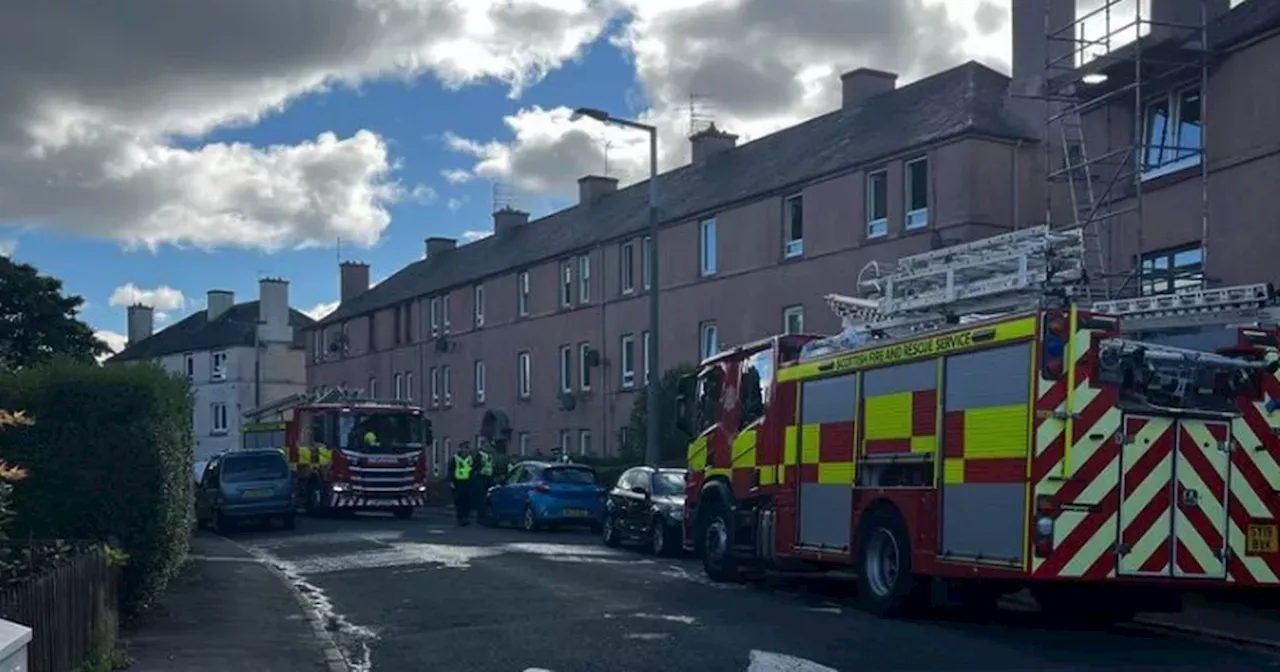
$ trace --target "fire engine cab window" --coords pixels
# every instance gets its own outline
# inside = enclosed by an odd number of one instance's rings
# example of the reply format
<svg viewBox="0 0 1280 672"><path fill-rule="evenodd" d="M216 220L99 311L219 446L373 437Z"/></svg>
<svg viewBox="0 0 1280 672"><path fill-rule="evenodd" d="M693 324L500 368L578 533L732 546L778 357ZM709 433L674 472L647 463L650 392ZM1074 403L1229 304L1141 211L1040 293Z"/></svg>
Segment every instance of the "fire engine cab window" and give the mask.
<svg viewBox="0 0 1280 672"><path fill-rule="evenodd" d="M773 366L773 350L765 350L751 356L742 363L739 391L739 402L741 410L740 428L744 428L763 417L768 404L770 384Z"/></svg>
<svg viewBox="0 0 1280 672"><path fill-rule="evenodd" d="M717 410L720 405L720 392L723 375L720 367L716 366L703 372L699 377L697 394L698 402L696 424L696 431L700 434L717 422Z"/></svg>

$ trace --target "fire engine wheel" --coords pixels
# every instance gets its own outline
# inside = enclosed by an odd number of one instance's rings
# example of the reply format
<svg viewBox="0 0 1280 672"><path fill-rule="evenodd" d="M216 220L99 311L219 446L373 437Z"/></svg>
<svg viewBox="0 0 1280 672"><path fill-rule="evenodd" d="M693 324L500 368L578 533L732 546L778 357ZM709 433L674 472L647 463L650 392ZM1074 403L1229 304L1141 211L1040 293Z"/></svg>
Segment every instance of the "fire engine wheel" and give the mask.
<svg viewBox="0 0 1280 672"><path fill-rule="evenodd" d="M927 596L915 579L911 562L911 550L909 538L905 525L896 511L886 509L870 513L864 524L859 547L858 570L858 592L860 605L871 613L882 616L905 616L915 611L921 606L922 596Z"/></svg>
<svg viewBox="0 0 1280 672"><path fill-rule="evenodd" d="M705 572L710 579L717 582L735 582L741 580L741 574L737 559L732 553L732 531L729 523L730 513L727 507L718 501L711 504L705 515L703 528L702 559Z"/></svg>

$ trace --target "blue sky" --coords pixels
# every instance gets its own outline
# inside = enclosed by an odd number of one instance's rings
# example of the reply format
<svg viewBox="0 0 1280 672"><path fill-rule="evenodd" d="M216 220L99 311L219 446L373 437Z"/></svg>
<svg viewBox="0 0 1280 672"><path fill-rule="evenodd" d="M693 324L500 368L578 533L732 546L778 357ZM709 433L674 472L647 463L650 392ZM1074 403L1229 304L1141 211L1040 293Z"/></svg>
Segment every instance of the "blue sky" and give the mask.
<svg viewBox="0 0 1280 672"><path fill-rule="evenodd" d="M571 107L590 106L649 121L661 128L664 168L686 162L691 110L748 140L836 107L839 73L857 65L898 71L900 84L973 58L1007 69L1009 0L810 0L792 5L745 0L343 0L292 7L293 3L217 3L198 8L164 6L164 16L128 17L85 0L66 0L61 10L80 14L73 22L43 5L0 9L4 23L42 26L20 42L0 46L0 75L0 251L56 276L88 302L81 316L117 348L125 330L124 305L134 301L155 305L161 326L202 308L206 290L230 289L242 300L255 299L259 276L288 278L294 308L320 313L337 298L337 239L342 238L341 258L369 262L375 282L422 256L424 237L438 235L470 240L490 229L495 182L511 203L538 216L573 203L576 177L607 172L627 184L646 170L643 137L568 120ZM116 51L83 47L95 44L132 45Z"/></svg>

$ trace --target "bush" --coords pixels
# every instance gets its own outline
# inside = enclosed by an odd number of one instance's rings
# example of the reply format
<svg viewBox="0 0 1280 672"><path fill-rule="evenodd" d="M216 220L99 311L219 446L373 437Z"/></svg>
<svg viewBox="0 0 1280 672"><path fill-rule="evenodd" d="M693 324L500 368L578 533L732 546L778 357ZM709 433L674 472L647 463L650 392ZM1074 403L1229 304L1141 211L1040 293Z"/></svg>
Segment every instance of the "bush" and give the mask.
<svg viewBox="0 0 1280 672"><path fill-rule="evenodd" d="M0 454L23 466L30 476L13 490L13 503L17 513L10 530L15 538L69 539L113 543L128 557L123 573L122 607L131 614L147 607L162 593L181 566L188 549L192 524L192 399L188 381L150 365L101 367L62 360L0 378L0 408L22 408L37 420L34 425L0 433Z"/></svg>
<svg viewBox="0 0 1280 672"><path fill-rule="evenodd" d="M694 372L696 368L688 364L675 367L664 372L659 382L662 414L659 421L662 433L659 439L659 466L680 468L686 466L687 447L692 438L676 427L677 397L681 378ZM642 389L636 394L630 418L629 430L623 452L624 457L636 463L643 462L647 436L647 390Z"/></svg>

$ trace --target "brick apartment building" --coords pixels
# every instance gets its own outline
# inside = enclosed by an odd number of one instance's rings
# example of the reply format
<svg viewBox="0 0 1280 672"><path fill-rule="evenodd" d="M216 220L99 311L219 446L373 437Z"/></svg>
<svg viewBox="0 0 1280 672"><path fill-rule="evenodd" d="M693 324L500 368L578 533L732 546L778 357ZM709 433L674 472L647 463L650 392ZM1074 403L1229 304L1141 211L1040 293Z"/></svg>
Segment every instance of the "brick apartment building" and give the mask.
<svg viewBox="0 0 1280 672"><path fill-rule="evenodd" d="M1058 47L1044 31L1046 8L1070 22L1070 0L1017 0L1014 15L1014 70L1012 79L972 61L897 89L894 74L859 68L840 77L841 109L738 147L735 136L713 127L692 137L693 163L660 175L662 330L658 342L663 367L693 362L723 347L785 331L834 332L839 326L821 299L829 291L853 292L857 271L864 265L1045 220L1045 103L1012 94L1045 89L1045 63ZM580 203L532 222L526 213L507 209L494 213L494 236L464 246L445 238L427 238L425 257L370 289L368 266L348 262L341 265L341 305L313 331L308 347L308 384L361 386L376 395L413 398L429 409L438 441L433 453L441 463L458 442L474 438L485 409L502 409L511 417L516 435L512 451L528 455L560 447L574 454L614 454L623 440L634 400L651 373L645 361L647 258L645 182L619 190L615 179L588 175L580 180ZM1209 267L1225 279L1255 280L1276 273L1264 263L1265 245L1236 244L1261 208L1267 177L1280 175L1276 160L1255 158L1276 142L1278 93L1263 90L1274 79L1280 2L1248 0L1214 22L1235 25L1240 48L1215 66L1210 92L1219 98L1210 155L1217 238L1227 250ZM1173 175L1164 190L1148 195L1146 245L1195 243L1199 219L1177 194L1183 188ZM1051 206L1054 222L1070 220L1063 188L1055 188ZM1200 0L1151 0L1159 12ZM1137 252L1122 247L1109 253L1131 265Z"/></svg>

